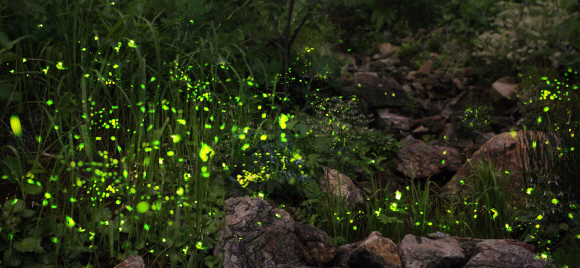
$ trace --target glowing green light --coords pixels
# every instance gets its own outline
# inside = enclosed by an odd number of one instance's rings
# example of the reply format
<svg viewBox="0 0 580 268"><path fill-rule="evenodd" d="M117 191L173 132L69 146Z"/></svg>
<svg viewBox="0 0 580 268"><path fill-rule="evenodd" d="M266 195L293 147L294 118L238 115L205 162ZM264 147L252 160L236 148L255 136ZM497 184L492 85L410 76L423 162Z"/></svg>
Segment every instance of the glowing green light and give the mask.
<svg viewBox="0 0 580 268"><path fill-rule="evenodd" d="M21 136L22 132L20 121L18 115L19 114L12 114L10 117L10 121L11 127L15 136Z"/></svg>
<svg viewBox="0 0 580 268"><path fill-rule="evenodd" d="M143 201L137 204L137 211L140 213L145 213L149 210L150 206L148 202L147 201Z"/></svg>

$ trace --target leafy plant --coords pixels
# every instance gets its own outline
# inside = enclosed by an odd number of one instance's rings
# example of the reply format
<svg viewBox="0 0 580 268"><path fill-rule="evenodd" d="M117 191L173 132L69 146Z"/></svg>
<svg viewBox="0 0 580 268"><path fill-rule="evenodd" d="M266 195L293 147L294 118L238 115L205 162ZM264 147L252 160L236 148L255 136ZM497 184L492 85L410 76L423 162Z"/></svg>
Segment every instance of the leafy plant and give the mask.
<svg viewBox="0 0 580 268"><path fill-rule="evenodd" d="M0 51L0 65L7 62L21 60L22 57L12 52L8 51L12 49L15 44L24 39L32 35L23 36L11 42L9 38L4 32L0 32L0 44L2 48ZM14 87L15 89L14 84L10 83L10 80L0 80L0 100L6 101L6 103L13 101L18 101L18 102L22 100L22 96L21 92L13 91ZM4 77L1 78L4 79Z"/></svg>
<svg viewBox="0 0 580 268"><path fill-rule="evenodd" d="M276 138L268 142L260 143L253 146L248 149L244 158L234 166L233 172L229 175L230 180L237 180L234 184L239 192L243 190L239 187L247 188L252 192L264 191L266 196L285 188L285 192L291 195L295 195L304 196L304 190L303 183L310 179L309 175L303 171L308 169L308 165L304 163L300 150L295 148L292 141L282 142L279 140L280 135L272 134ZM247 138L252 139L253 132L250 132ZM250 182L255 182L250 185L246 184Z"/></svg>
<svg viewBox="0 0 580 268"><path fill-rule="evenodd" d="M4 253L4 263L10 267L18 267L22 265L32 265L31 259L33 259L40 253L42 257L40 263L47 265L55 258L54 245L54 241L63 236L63 229L65 228L63 224L47 224L52 221L47 218L41 220L41 229L37 229L31 228L33 217L37 212L31 209L26 208L23 200L14 198L5 201L2 208L2 214L0 224L0 233L3 243L0 243L0 248ZM86 252L90 250L77 241L82 240L79 234L75 247L66 248L62 254L78 260L77 256L82 252Z"/></svg>
<svg viewBox="0 0 580 268"><path fill-rule="evenodd" d="M434 32L436 33L430 33L430 37L427 40L425 46L426 48L429 52L440 53L442 48L442 43L444 43L443 35L438 32Z"/></svg>
<svg viewBox="0 0 580 268"><path fill-rule="evenodd" d="M529 192L531 200L536 200L533 198L538 198L538 206L533 204L529 204L529 208L523 210L521 214L516 221L518 228L522 228L524 231L520 239L527 243L535 243L539 252L548 251L555 246L560 245L566 240L577 240L577 235L578 225L577 220L580 216L577 206L571 205L568 209L564 208L555 210L551 212L543 210L544 198L540 198L544 194L540 192L543 188L539 188ZM557 204L557 201L553 206ZM552 199L556 201L557 199Z"/></svg>
<svg viewBox="0 0 580 268"><path fill-rule="evenodd" d="M580 249L578 243L574 243L572 246L562 247L553 252L552 256L553 262L556 267L576 267L580 266L580 260L576 256L580 255ZM576 232L580 231L580 230L576 230ZM577 239L576 237L572 239Z"/></svg>
<svg viewBox="0 0 580 268"><path fill-rule="evenodd" d="M495 122L489 118L489 113L494 109L489 107L478 104L473 104L469 107L465 109L464 115L464 119L462 121L462 126L469 131L477 130L480 131L484 128L490 124Z"/></svg>
<svg viewBox="0 0 580 268"><path fill-rule="evenodd" d="M293 73L298 75L298 77L291 78L290 81L294 92L296 92L300 97L295 97L292 103L299 107L308 107L307 100L308 98L316 95L321 89L316 86L322 83L318 83L316 82L337 78L340 74L340 67L337 60L327 55L319 56L314 53L314 48L306 48L303 54L296 60L291 63L291 66Z"/></svg>
<svg viewBox="0 0 580 268"><path fill-rule="evenodd" d="M421 42L422 42L422 38L416 40L414 39L407 43L402 43L400 47L397 51L397 56L402 59L409 59L421 52L423 49Z"/></svg>
<svg viewBox="0 0 580 268"><path fill-rule="evenodd" d="M548 57L552 62L553 66L557 66L561 55L564 50L567 53L576 53L569 49L567 35L558 34L560 32L551 30L558 27L565 21L579 14L570 14L561 6L555 1L538 1L532 5L528 5L516 3L501 2L497 3L498 8L502 9L495 19L494 25L498 29L485 32L478 37L475 43L479 50L473 55L487 58L487 64L492 64L492 58L512 60L521 64L532 61L538 56Z"/></svg>
<svg viewBox="0 0 580 268"><path fill-rule="evenodd" d="M465 1L457 0L451 0L446 3L443 8L442 15L438 21L446 28L448 33L451 32L459 33L464 36L468 35L471 36L483 30L486 30L490 28L490 22L489 18L491 18L498 13L496 5L498 1L492 0L469 0Z"/></svg>
<svg viewBox="0 0 580 268"><path fill-rule="evenodd" d="M23 57L19 56L12 52L8 52L8 50L12 49L14 45L23 39L26 38L30 37L31 35L24 36L17 39L11 42L9 38L4 32L0 32L0 46L1 44L2 48L0 51L0 64L11 61L21 60L22 58Z"/></svg>
<svg viewBox="0 0 580 268"><path fill-rule="evenodd" d="M334 97L322 103L314 104L315 112L315 117L304 117L299 120L295 127L300 133L299 137L305 137L304 133L309 133L314 133L314 137L310 134L308 139L301 140L297 138L298 146L301 146L300 142L307 142L303 146L306 155L313 153L317 154L324 159L335 159L337 164L346 167L352 166L352 163L361 164L356 161L363 161L374 156L383 156L387 158L396 150L397 146L402 146L390 135L383 135L377 131L367 128L368 124L371 119L363 115L355 99L350 100L345 103L340 97ZM352 177L352 170L344 169L342 172ZM315 151L307 151L307 148L313 148ZM361 168L364 168L370 164L368 162Z"/></svg>
<svg viewBox="0 0 580 268"><path fill-rule="evenodd" d="M305 184L305 195L307 199L301 203L299 208L288 207L289 209L295 213L295 220L310 224L319 228L322 227L320 216L315 213L319 210L319 206L324 200L324 194L316 182L312 181L306 181Z"/></svg>

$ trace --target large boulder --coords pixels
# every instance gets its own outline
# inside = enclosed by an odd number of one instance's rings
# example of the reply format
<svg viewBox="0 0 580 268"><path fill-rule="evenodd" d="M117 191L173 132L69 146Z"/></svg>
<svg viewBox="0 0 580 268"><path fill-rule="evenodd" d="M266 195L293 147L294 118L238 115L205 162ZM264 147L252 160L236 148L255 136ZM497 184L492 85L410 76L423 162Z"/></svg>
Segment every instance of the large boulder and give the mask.
<svg viewBox="0 0 580 268"><path fill-rule="evenodd" d="M514 207L520 207L523 203L527 194L524 188L525 183L524 170L530 169L530 160L526 151L532 149L527 147L528 142L521 142L527 140L528 134L538 145L538 150L544 151L545 142L548 141L545 133L539 132L530 132L526 133L522 131L514 132L507 132L497 135L490 139L478 150L473 155L459 170L442 189L445 194L442 196L457 195L465 196L473 191L473 184L478 177L473 176L473 169L479 162L482 158L484 164L495 162L495 172L503 171L503 176L497 177L501 183L507 177L505 193L513 193L513 199L508 200L508 206ZM550 167L547 164L544 168L549 172ZM477 166L476 170L481 170L482 166ZM509 170L509 178L505 172L505 170ZM546 161L546 157L544 153L544 161ZM463 185L459 182L463 181Z"/></svg>
<svg viewBox="0 0 580 268"><path fill-rule="evenodd" d="M292 265L305 264L316 266L329 262L335 256L335 249L329 241L326 233L315 227L295 222L285 210L271 207L267 202L261 199L251 199L247 197L227 199L225 203L226 219L226 224L220 232L219 239L213 255L223 255L224 268L231 267L241 268L246 267L275 267L280 264L287 264Z"/></svg>

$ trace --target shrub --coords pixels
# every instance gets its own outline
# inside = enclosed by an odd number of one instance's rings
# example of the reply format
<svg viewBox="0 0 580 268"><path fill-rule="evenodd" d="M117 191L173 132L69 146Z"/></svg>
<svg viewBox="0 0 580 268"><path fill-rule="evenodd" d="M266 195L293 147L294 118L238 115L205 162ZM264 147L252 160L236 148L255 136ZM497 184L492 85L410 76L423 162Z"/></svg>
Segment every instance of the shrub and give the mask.
<svg viewBox="0 0 580 268"><path fill-rule="evenodd" d="M554 1L539 1L534 5L527 5L502 1L496 5L504 10L497 15L493 24L498 29L487 31L482 34L475 40L475 44L478 49L473 55L486 58L487 64L491 64L498 59L506 59L517 62L521 64L535 60L538 57L548 57L554 67L558 66L560 57L563 50L569 50L569 45L570 37L562 33L558 29L565 21L574 17L577 13L570 14Z"/></svg>
<svg viewBox="0 0 580 268"><path fill-rule="evenodd" d="M422 44L421 43L422 39L418 39L420 40L411 40L410 42L406 43L402 43L398 51L397 52L397 56L401 59L409 59L419 53L423 50Z"/></svg>
<svg viewBox="0 0 580 268"><path fill-rule="evenodd" d="M228 178L233 184L235 188L232 192L244 195L254 192L263 191L264 194L269 195L279 190L283 189L288 194L294 196L304 196L305 194L301 187L304 182L311 179L309 175L303 172L309 168L304 162L300 154L300 150L295 148L294 144L291 140L285 143L280 141L280 135L273 134L275 139L265 142L261 142L249 148L242 159L237 163ZM253 138L254 132L250 130L249 138Z"/></svg>
<svg viewBox="0 0 580 268"><path fill-rule="evenodd" d="M471 131L476 130L481 131L490 124L495 123L495 121L490 119L489 114L493 109L489 107L477 104L473 104L467 108L464 112L464 118L462 121L462 125L466 130Z"/></svg>
<svg viewBox="0 0 580 268"><path fill-rule="evenodd" d="M311 157L318 156L325 160L327 164L345 167L341 172L353 178L355 174L347 167L360 167L364 169L370 164L379 165L381 161L374 161L380 159L389 159L396 150L397 146L402 146L390 135L384 135L379 131L368 128L368 123L373 120L362 114L355 98L345 103L340 96L324 100L324 104L319 102L311 107L315 108L315 117L301 116L294 128L302 139L296 139L298 146L302 148L305 156ZM310 163L310 167L317 167L315 163ZM316 135L304 135L311 132Z"/></svg>
<svg viewBox="0 0 580 268"><path fill-rule="evenodd" d="M287 132L271 126L266 129L269 137L275 137L264 142L259 141L249 146L241 158L228 174L224 176L229 183L231 192L243 195L262 190L267 196L280 188L294 196L304 196L313 189L307 186L313 182L314 170L321 164L333 167L337 166L344 167L340 171L350 177L354 178L354 168L361 167L368 170L367 166L373 164L378 167L381 161L390 158L394 152L395 146L400 146L396 140L390 135L384 136L378 131L368 129L369 119L362 115L355 100L351 100L345 104L340 98L335 97L322 104L317 105L316 116L312 117L302 114L296 116L288 124ZM248 130L245 139L251 140L255 138L255 131ZM280 136L285 133L286 142L282 142Z"/></svg>

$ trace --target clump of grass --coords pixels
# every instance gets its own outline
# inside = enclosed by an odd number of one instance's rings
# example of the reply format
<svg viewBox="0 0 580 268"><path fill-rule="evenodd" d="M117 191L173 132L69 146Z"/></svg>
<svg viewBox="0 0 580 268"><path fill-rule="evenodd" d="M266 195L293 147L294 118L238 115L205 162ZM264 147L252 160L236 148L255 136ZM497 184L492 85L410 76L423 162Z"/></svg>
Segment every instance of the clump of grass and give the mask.
<svg viewBox="0 0 580 268"><path fill-rule="evenodd" d="M531 225L523 232L522 237L528 242L535 242L540 250L548 252L557 247L566 248L578 241L578 228L577 219L579 215L577 211L578 201L577 191L580 187L576 179L578 175L577 168L578 157L575 152L578 143L574 136L577 129L578 122L573 121L574 115L578 106L578 97L575 93L578 87L579 82L577 73L568 68L561 77L552 79L539 73L537 79L535 75L525 75L541 89L540 94L521 99L529 112L524 121L531 128L518 138L528 144L528 150L524 152L530 159L530 172L534 174L526 179L527 190L531 195L533 201L526 205L532 211L541 211L541 213L530 213L522 218ZM537 139L536 130L545 133L545 139Z"/></svg>

